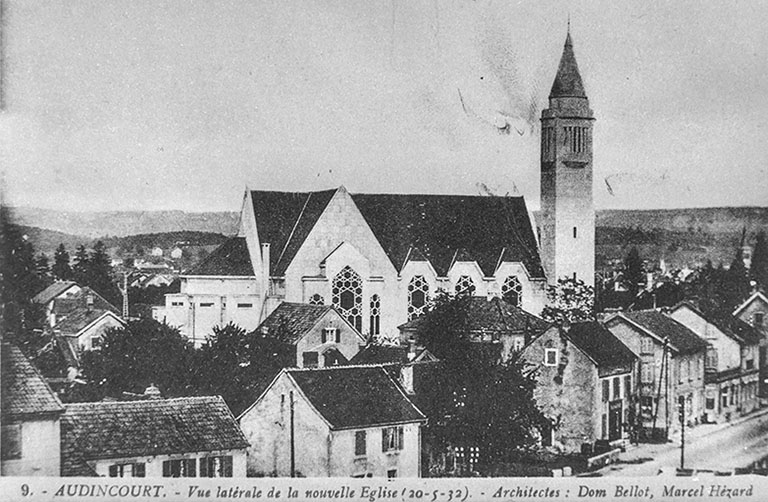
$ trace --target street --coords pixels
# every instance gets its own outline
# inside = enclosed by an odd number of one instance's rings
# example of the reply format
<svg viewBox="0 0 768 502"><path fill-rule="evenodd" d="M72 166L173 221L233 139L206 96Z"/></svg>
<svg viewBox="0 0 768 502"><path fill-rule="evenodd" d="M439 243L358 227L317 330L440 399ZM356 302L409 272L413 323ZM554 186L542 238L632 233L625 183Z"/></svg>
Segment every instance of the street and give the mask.
<svg viewBox="0 0 768 502"><path fill-rule="evenodd" d="M686 431L685 452L685 468L694 469L720 471L730 471L736 468L745 467L753 462L768 456L768 409L763 409L747 418L731 424L711 424L701 425ZM679 437L673 442L662 444L642 444L637 447L632 447L622 454L619 462L605 467L595 472L603 476L651 476L672 472L680 466L680 448Z"/></svg>

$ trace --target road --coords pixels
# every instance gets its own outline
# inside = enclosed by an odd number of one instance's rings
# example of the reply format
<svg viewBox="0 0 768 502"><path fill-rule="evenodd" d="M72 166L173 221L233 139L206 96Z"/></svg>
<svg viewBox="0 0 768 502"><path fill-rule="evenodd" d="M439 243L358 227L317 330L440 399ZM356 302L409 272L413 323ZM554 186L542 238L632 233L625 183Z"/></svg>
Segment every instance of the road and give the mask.
<svg viewBox="0 0 768 502"><path fill-rule="evenodd" d="M768 409L738 423L725 425L700 425L686 433L685 456L685 468L727 471L746 466L768 456ZM622 455L619 463L607 466L597 472L604 476L656 476L662 471L666 473L673 472L680 464L680 447L678 442L659 445L644 444L630 449Z"/></svg>

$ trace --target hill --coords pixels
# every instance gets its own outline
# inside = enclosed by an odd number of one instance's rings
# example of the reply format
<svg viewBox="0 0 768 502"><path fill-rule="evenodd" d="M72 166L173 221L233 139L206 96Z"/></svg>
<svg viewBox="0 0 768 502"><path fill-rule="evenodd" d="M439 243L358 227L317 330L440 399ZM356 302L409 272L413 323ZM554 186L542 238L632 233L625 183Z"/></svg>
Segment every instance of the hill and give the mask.
<svg viewBox="0 0 768 502"><path fill-rule="evenodd" d="M14 207L9 210L16 224L32 227L36 227L74 235L95 238L110 236L120 237L141 234L153 234L170 232L189 231L208 232L232 236L236 232L240 213L230 212L206 212L196 213L180 211L126 211L104 212L79 212L20 207Z"/></svg>

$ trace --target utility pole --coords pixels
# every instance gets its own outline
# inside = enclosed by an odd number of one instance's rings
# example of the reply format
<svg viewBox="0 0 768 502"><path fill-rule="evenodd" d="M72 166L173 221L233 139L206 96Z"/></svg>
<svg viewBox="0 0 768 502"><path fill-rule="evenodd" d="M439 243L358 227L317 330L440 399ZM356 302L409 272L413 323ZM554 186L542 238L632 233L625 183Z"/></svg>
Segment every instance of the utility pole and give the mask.
<svg viewBox="0 0 768 502"><path fill-rule="evenodd" d="M296 477L295 474L295 443L294 420L294 395L293 391L289 391L290 407L290 470L292 478Z"/></svg>
<svg viewBox="0 0 768 502"><path fill-rule="evenodd" d="M685 397L681 395L678 398L679 414L679 418L681 425L681 440L680 463L680 469L683 470L684 469L685 449Z"/></svg>

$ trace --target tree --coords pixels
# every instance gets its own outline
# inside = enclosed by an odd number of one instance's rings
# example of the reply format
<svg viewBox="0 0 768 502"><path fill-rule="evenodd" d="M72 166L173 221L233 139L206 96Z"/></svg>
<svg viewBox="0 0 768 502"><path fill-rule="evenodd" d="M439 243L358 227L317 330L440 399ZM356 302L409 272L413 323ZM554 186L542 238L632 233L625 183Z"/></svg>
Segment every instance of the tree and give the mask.
<svg viewBox="0 0 768 502"><path fill-rule="evenodd" d="M764 290L768 290L768 242L766 242L766 236L764 231L760 231L757 235L754 247L750 271L751 278Z"/></svg>
<svg viewBox="0 0 768 502"><path fill-rule="evenodd" d="M167 397L189 395L193 390L191 383L191 369L194 362L194 347L177 329L151 319L146 318L135 321L129 321L125 327L110 329L103 335L100 349L84 353L81 363L82 371L90 387L102 395L118 396L123 392L143 393L148 386L155 385Z"/></svg>
<svg viewBox="0 0 768 502"><path fill-rule="evenodd" d="M122 299L121 292L113 280L112 276L113 272L110 258L102 241L99 240L95 243L88 259L87 274L85 284L93 289L114 305L120 305Z"/></svg>
<svg viewBox="0 0 768 502"><path fill-rule="evenodd" d="M645 280L642 260L640 257L637 247L632 246L624 262L624 281L625 285L632 296L637 295L640 285Z"/></svg>
<svg viewBox="0 0 768 502"><path fill-rule="evenodd" d="M72 268L73 278L76 282L82 285L85 285L89 274L89 257L88 252L84 245L81 244L76 250L74 258L74 264Z"/></svg>
<svg viewBox="0 0 768 502"><path fill-rule="evenodd" d="M60 243L54 254L54 263L51 270L54 277L59 280L71 280L73 277L73 272L70 263L70 257L63 243Z"/></svg>
<svg viewBox="0 0 768 502"><path fill-rule="evenodd" d="M236 416L254 402L258 395L282 368L296 366L295 346L280 341L280 327L268 337L256 331L248 332L232 323L222 327L215 327L212 334L204 345L197 351L193 374L193 385L196 393L221 395Z"/></svg>
<svg viewBox="0 0 768 502"><path fill-rule="evenodd" d="M444 293L436 298L420 326L417 335L420 342L441 360L439 371L434 372L428 385L428 395L419 397L427 402L429 424L426 433L432 440L447 447L479 447L484 460L489 463L509 459L516 451L533 445L547 421L533 399L535 376L515 355L504 361L498 344L473 341L469 332L468 315L471 298L467 295L452 296Z"/></svg>
<svg viewBox="0 0 768 502"><path fill-rule="evenodd" d="M542 311L541 317L547 321L559 325L568 322L573 323L578 322L591 321L595 319L594 308L594 289L579 279L567 278L561 278L556 285L550 285L547 290L548 304Z"/></svg>
<svg viewBox="0 0 768 502"><path fill-rule="evenodd" d="M45 283L37 274L37 266L34 248L18 226L11 221L7 208L0 206L0 293L2 322L4 339L17 345L28 357L33 358L45 343L42 333L44 322L43 312L39 305L32 302L32 298L45 287Z"/></svg>
<svg viewBox="0 0 768 502"><path fill-rule="evenodd" d="M50 269L48 257L44 254L40 253L35 260L36 274L40 280L42 284L46 286L51 283L50 276Z"/></svg>

